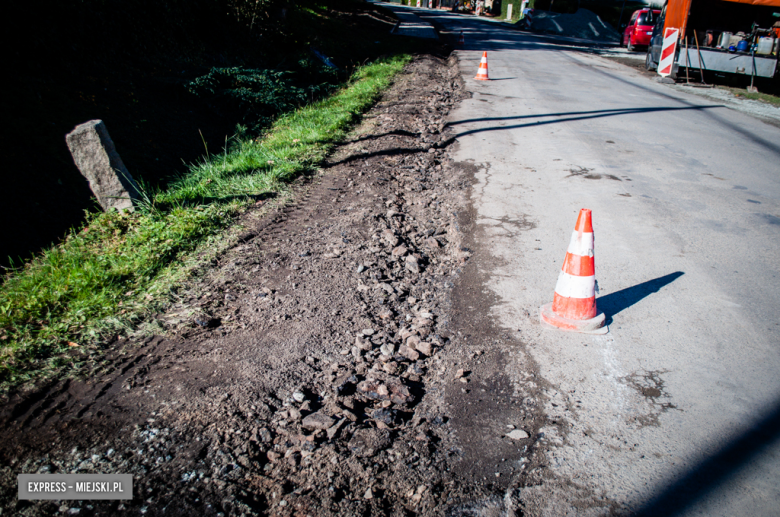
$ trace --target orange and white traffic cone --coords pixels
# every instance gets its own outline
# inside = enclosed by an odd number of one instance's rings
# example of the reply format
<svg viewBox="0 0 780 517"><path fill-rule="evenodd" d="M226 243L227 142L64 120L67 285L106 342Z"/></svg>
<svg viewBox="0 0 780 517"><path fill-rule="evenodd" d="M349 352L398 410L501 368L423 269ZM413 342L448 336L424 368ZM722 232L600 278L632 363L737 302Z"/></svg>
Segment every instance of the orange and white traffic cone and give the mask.
<svg viewBox="0 0 780 517"><path fill-rule="evenodd" d="M477 75L474 80L489 80L488 73L487 52L485 51L482 56Z"/></svg>
<svg viewBox="0 0 780 517"><path fill-rule="evenodd" d="M591 210L581 208L564 262L555 287L554 302L541 306L540 313L541 322L562 330L594 334L604 334L609 330L605 326L605 315L597 311L595 295L594 236L593 232Z"/></svg>
<svg viewBox="0 0 780 517"><path fill-rule="evenodd" d="M464 36L463 31L461 31L457 42L459 47L463 47L465 44L465 40Z"/></svg>

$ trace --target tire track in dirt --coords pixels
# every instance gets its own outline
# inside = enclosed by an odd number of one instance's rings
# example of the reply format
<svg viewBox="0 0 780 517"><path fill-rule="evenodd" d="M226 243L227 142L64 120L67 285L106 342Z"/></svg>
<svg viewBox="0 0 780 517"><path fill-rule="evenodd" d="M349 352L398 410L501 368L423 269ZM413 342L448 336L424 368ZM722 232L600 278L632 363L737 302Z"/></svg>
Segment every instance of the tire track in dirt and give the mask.
<svg viewBox="0 0 780 517"><path fill-rule="evenodd" d="M2 409L0 424L9 438L0 445L2 487L0 503L8 514L46 515L78 509L80 515L108 515L126 509L148 515L471 515L501 504L499 495L513 483L473 482L491 465L471 466L484 450L465 447L460 435L469 416L458 409L468 404L453 366L474 359L475 338L490 358L500 358L500 348L487 349L497 332L484 325L463 335L464 304L488 303L460 288L472 252L462 245L472 170L452 163L443 147L452 142L443 118L464 93L455 61L425 55L416 57L321 171L297 181L295 201L267 212L251 211L241 221L246 229L233 246L176 293L178 301L156 319L165 333L137 343L127 339L114 343L108 369L82 381L58 381L36 393L14 396ZM16 474L23 472L131 473L134 477L133 501L16 502ZM480 418L515 402L507 399L500 408L487 405ZM488 392L510 389L497 377ZM506 444L495 454L521 450ZM473 383L484 371L474 366ZM532 412L522 415L533 429Z"/></svg>

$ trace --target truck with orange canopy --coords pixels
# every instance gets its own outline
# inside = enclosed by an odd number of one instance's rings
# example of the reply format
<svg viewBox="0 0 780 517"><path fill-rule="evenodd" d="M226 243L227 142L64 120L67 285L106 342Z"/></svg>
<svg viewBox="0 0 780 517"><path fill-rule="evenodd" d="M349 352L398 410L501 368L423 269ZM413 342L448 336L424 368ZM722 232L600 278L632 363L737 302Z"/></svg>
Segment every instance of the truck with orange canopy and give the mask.
<svg viewBox="0 0 780 517"><path fill-rule="evenodd" d="M678 69L683 68L718 73L743 74L749 76L772 78L778 73L778 59L780 52L780 0L667 0L652 32L651 42L647 49L646 66L649 70L657 68L661 58L664 45L664 35L674 34L670 29L677 29L676 51L671 76L676 76ZM664 60L672 58L664 53ZM670 42L667 36L666 45Z"/></svg>

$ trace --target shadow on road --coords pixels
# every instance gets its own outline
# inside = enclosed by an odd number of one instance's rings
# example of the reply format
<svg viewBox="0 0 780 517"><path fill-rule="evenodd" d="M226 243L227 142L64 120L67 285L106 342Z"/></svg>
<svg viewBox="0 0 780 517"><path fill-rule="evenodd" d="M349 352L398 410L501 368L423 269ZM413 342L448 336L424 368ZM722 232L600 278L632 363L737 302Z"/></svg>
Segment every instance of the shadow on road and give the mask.
<svg viewBox="0 0 780 517"><path fill-rule="evenodd" d="M464 131L457 134L441 144L440 147L444 147L459 138L468 135L488 131L505 130L539 126L560 123L601 118L622 115L634 115L657 112L697 110L702 110L716 108L726 108L722 105L694 105L682 107L657 107L629 108L565 113L537 114L517 116L462 120L463 121L452 121L447 125L452 126L465 123L480 122L496 120L506 120L535 119L546 117L561 117L550 120L538 120L520 124L500 126L493 126Z"/></svg>
<svg viewBox="0 0 780 517"><path fill-rule="evenodd" d="M483 132L531 127L560 123L624 115L636 115L655 112L701 110L726 107L721 105L695 105L682 107L653 107L598 110L579 112L568 112L500 117L490 117L475 119L471 119L449 122L448 126L477 122L534 119L549 117L557 117L549 120L534 120L521 124L498 126L492 126L460 132L435 145L438 148L445 148L454 143L457 139L466 135ZM331 165L345 163L360 158L401 154L426 150L421 148L399 148L364 154L355 154ZM396 134L400 136L420 136L413 133L391 131L385 134ZM364 140L358 137L354 142Z"/></svg>
<svg viewBox="0 0 780 517"><path fill-rule="evenodd" d="M696 109L692 103L670 90L652 87L646 79L638 79L626 78L596 66L584 63L575 57L575 53L590 52L595 48L610 47L614 45L547 37L519 31L515 27L439 11L422 10L415 10L415 14L435 24L439 24L443 30L458 33L463 32L467 44L459 50L472 51L488 51L515 50L532 52L553 51L577 65L620 82L631 89L637 89L652 95L658 95L672 101ZM780 145L761 137L754 131L718 115L718 111L700 111L709 120L705 123L728 128L744 137L752 143L780 157ZM476 64L479 60L478 52L460 52L459 57L462 66L473 66L476 72ZM528 124L517 126L488 129L509 129L526 127L538 124ZM572 120L596 118L607 115L577 118ZM552 121L537 123L541 125L552 123ZM727 106L708 106L712 107L725 108Z"/></svg>
<svg viewBox="0 0 780 517"><path fill-rule="evenodd" d="M720 127L727 127L733 131L742 135L747 139L780 157L780 146L761 137L746 128L717 116L716 112L703 112L705 116L713 120L716 125ZM681 103L691 107L696 106L682 98L674 96L660 90L648 88L648 87L622 78L615 74L601 70L596 67L588 67L591 71L608 77L615 80L623 83L630 87L640 89L650 94L654 94L659 95L673 101ZM582 63L570 56L563 53L563 56L578 65L582 65Z"/></svg>
<svg viewBox="0 0 780 517"><path fill-rule="evenodd" d="M477 122L516 120L532 118L553 117L564 117L581 116L575 119L588 118L583 116L592 116L597 115L604 116L665 111L673 111L695 109L722 108L726 106L720 105L692 105L685 107L652 107L622 108L571 112L565 112L498 117L487 117L459 120L448 122L448 126ZM509 126L503 126L499 129L504 129Z"/></svg>
<svg viewBox="0 0 780 517"><path fill-rule="evenodd" d="M655 497L644 503L636 513L634 517L678 516L716 490L746 467L749 462L766 453L766 449L777 442L780 437L780 400L768 411L747 430L731 439L725 446L696 465L680 478L661 488Z"/></svg>
<svg viewBox="0 0 780 517"><path fill-rule="evenodd" d="M655 293L684 274L683 272L678 271L655 279L644 282L598 298L596 301L598 309L604 312L606 319L608 325L612 323L612 316L637 303L651 294Z"/></svg>

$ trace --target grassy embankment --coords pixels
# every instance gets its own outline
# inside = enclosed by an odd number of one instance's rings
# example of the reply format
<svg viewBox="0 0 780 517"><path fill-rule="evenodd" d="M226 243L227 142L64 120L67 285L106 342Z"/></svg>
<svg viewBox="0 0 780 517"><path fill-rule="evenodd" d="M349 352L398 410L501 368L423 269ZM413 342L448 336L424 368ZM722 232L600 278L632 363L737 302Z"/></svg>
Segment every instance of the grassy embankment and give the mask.
<svg viewBox="0 0 780 517"><path fill-rule="evenodd" d="M63 243L44 252L7 278L0 287L0 386L5 389L33 379L80 370L86 361L99 360L103 344L112 336L130 332L145 315L165 304L167 293L191 270L213 255L231 222L259 195L284 189L286 183L304 171L315 169L336 142L342 139L360 114L368 109L410 58L404 55L375 61L356 70L347 85L325 99L281 116L261 138L240 140L224 153L209 156L162 192L148 193L142 208L131 214L114 212L92 215L80 230L72 232Z"/></svg>

